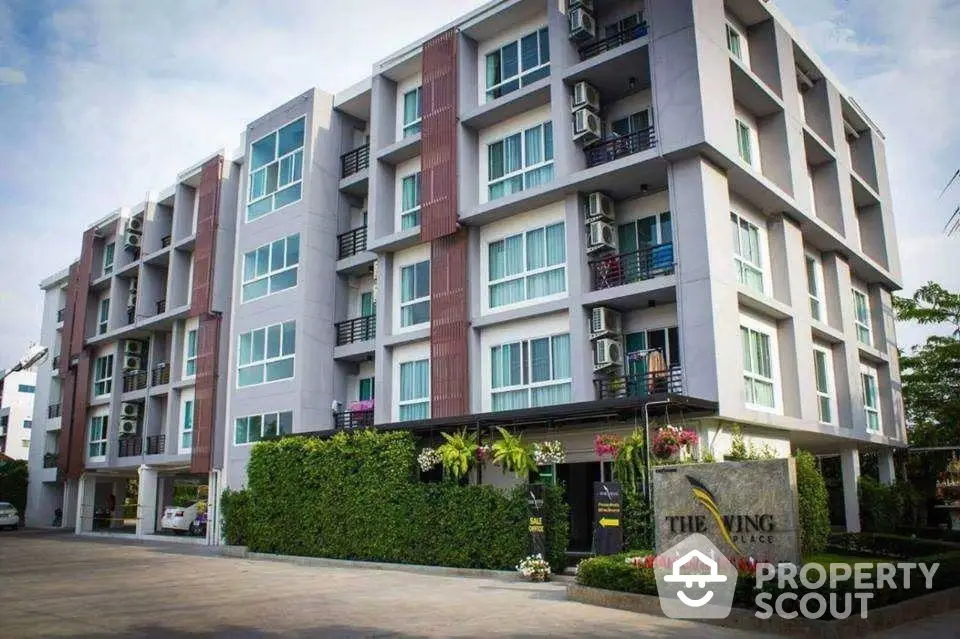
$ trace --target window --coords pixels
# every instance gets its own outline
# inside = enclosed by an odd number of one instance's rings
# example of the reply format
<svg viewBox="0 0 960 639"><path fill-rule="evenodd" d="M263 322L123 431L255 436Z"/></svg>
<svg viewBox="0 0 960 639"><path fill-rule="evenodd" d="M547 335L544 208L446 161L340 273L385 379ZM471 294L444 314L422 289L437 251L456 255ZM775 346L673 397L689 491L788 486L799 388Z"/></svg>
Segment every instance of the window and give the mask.
<svg viewBox="0 0 960 639"><path fill-rule="evenodd" d="M403 99L403 122L402 137L405 138L419 133L421 130L422 87L417 87L416 89L406 92Z"/></svg>
<svg viewBox="0 0 960 639"><path fill-rule="evenodd" d="M249 157L250 161L249 188L246 221L250 222L286 205L297 201L301 198L303 159L303 151L305 132L305 118L301 118L271 133L252 144Z"/></svg>
<svg viewBox="0 0 960 639"><path fill-rule="evenodd" d="M868 302L866 294L853 288L852 292L854 300L855 309L855 323L859 342L868 346L873 346L871 322Z"/></svg>
<svg viewBox="0 0 960 639"><path fill-rule="evenodd" d="M739 157L746 163L753 166L752 140L752 131L750 127L740 119L735 119Z"/></svg>
<svg viewBox="0 0 960 639"><path fill-rule="evenodd" d="M32 427L32 420L24 420L23 423L23 428L26 429L31 429Z"/></svg>
<svg viewBox="0 0 960 639"><path fill-rule="evenodd" d="M238 387L244 387L292 378L294 374L295 334L296 325L294 320L243 333L239 336Z"/></svg>
<svg viewBox="0 0 960 639"><path fill-rule="evenodd" d="M726 26L726 37L728 50L736 57L742 60L743 58L741 48L741 34L732 25L728 24Z"/></svg>
<svg viewBox="0 0 960 639"><path fill-rule="evenodd" d="M430 261L428 260L401 268L401 311L400 324L403 328L429 322L430 318Z"/></svg>
<svg viewBox="0 0 960 639"><path fill-rule="evenodd" d="M647 130L651 125L651 115L649 109L644 110L614 121L610 125L610 137L621 137Z"/></svg>
<svg viewBox="0 0 960 639"><path fill-rule="evenodd" d="M644 22L642 12L640 12L625 17L619 20L609 24L604 27L604 38L610 38L635 29L638 27L645 27L646 23ZM643 30L639 32L638 37L643 34Z"/></svg>
<svg viewBox="0 0 960 639"><path fill-rule="evenodd" d="M808 256L806 258L806 271L810 309L812 318L819 321L823 321L823 305L820 287L821 278L819 271L819 265L815 258Z"/></svg>
<svg viewBox="0 0 960 639"><path fill-rule="evenodd" d="M876 371L865 367L861 371L862 392L867 430L874 432L879 432L881 427L880 408L879 401L877 377Z"/></svg>
<svg viewBox="0 0 960 639"><path fill-rule="evenodd" d="M197 339L198 329L193 329L187 332L186 341L185 366L184 371L184 377L193 377L196 373L197 347Z"/></svg>
<svg viewBox="0 0 960 639"><path fill-rule="evenodd" d="M519 89L549 75L549 63L550 59L548 29L545 27L524 36L520 40L511 42L486 56L486 94L487 100L495 99Z"/></svg>
<svg viewBox="0 0 960 639"><path fill-rule="evenodd" d="M103 256L102 275L104 276L112 273L115 259L115 243L112 242L105 245Z"/></svg>
<svg viewBox="0 0 960 639"><path fill-rule="evenodd" d="M731 220L733 236L734 258L739 283L748 287L760 294L764 294L764 282L762 260L760 231L758 227L735 214L731 213Z"/></svg>
<svg viewBox="0 0 960 639"><path fill-rule="evenodd" d="M748 406L766 408L776 408L770 340L770 336L754 329L741 326L741 337L744 365L744 379L745 401Z"/></svg>
<svg viewBox="0 0 960 639"><path fill-rule="evenodd" d="M571 401L570 337L568 333L496 346L491 349L491 410L496 411L561 404Z"/></svg>
<svg viewBox="0 0 960 639"><path fill-rule="evenodd" d="M297 285L299 254L299 234L294 234L259 247L244 254L243 266L242 301L246 302L291 288Z"/></svg>
<svg viewBox="0 0 960 639"><path fill-rule="evenodd" d="M292 433L293 411L284 411L241 417L236 419L235 426L235 445L249 444L268 438L276 437Z"/></svg>
<svg viewBox="0 0 960 639"><path fill-rule="evenodd" d="M183 419L180 431L180 452L183 453L192 450L194 415L194 400L186 400L183 405Z"/></svg>
<svg viewBox="0 0 960 639"><path fill-rule="evenodd" d="M94 365L94 395L97 396L109 395L112 391L113 362L114 358L113 353L96 358Z"/></svg>
<svg viewBox="0 0 960 639"><path fill-rule="evenodd" d="M374 377L367 377L359 379L358 392L358 400L363 401L374 400Z"/></svg>
<svg viewBox="0 0 960 639"><path fill-rule="evenodd" d="M488 248L489 268L489 305L494 308L541 297L566 292L565 243L565 223L555 224L521 233L490 243Z"/></svg>
<svg viewBox="0 0 960 639"><path fill-rule="evenodd" d="M404 421L430 418L430 374L429 359L400 363L400 387L399 420Z"/></svg>
<svg viewBox="0 0 960 639"><path fill-rule="evenodd" d="M98 334L103 334L107 332L109 322L110 300L109 298L100 299L98 315Z"/></svg>
<svg viewBox="0 0 960 639"><path fill-rule="evenodd" d="M813 352L814 358L816 387L818 398L818 416L819 422L826 424L830 424L834 423L832 414L833 410L832 387L833 383L832 376L829 369L829 358L828 353L825 349L815 348Z"/></svg>
<svg viewBox="0 0 960 639"><path fill-rule="evenodd" d="M88 436L88 458L91 460L102 460L106 458L107 444L107 415L99 415L91 418Z"/></svg>
<svg viewBox="0 0 960 639"><path fill-rule="evenodd" d="M551 182L554 176L553 161L552 123L546 122L488 145L488 193L491 200Z"/></svg>
<svg viewBox="0 0 960 639"><path fill-rule="evenodd" d="M645 217L618 226L618 248L620 255L632 257L621 260L624 266L622 276L626 283L648 278L650 270L660 273L673 268L674 256L672 242L672 218L669 211L660 214Z"/></svg>
<svg viewBox="0 0 960 639"><path fill-rule="evenodd" d="M419 171L414 174L406 176L402 179L401 190L401 230L406 230L414 228L420 225L421 185L421 172Z"/></svg>
<svg viewBox="0 0 960 639"><path fill-rule="evenodd" d="M18 387L18 392L25 393L35 393L36 387L33 385L29 385L19 384Z"/></svg>

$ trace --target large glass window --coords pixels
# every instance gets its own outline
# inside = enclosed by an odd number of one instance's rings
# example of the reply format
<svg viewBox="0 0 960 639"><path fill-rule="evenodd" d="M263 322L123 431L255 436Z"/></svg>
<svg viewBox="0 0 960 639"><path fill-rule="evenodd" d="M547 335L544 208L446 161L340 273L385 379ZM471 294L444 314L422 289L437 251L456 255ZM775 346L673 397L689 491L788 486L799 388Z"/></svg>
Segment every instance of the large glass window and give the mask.
<svg viewBox="0 0 960 639"><path fill-rule="evenodd" d="M731 213L731 224L733 236L734 256L738 279L739 283L748 287L760 294L764 294L764 287L760 231L758 227L735 214Z"/></svg>
<svg viewBox="0 0 960 639"><path fill-rule="evenodd" d="M867 429L873 432L879 432L881 427L880 407L879 400L877 377L876 371L864 367L861 371L862 392Z"/></svg>
<svg viewBox="0 0 960 639"><path fill-rule="evenodd" d="M100 415L91 417L88 438L88 458L92 460L106 458L107 446L108 415Z"/></svg>
<svg viewBox="0 0 960 639"><path fill-rule="evenodd" d="M609 24L604 26L604 37L609 38L622 34L646 25L642 11L637 13L633 13ZM641 30L636 35L639 37L644 32Z"/></svg>
<svg viewBox="0 0 960 639"><path fill-rule="evenodd" d="M196 373L197 349L198 329L193 329L187 332L186 339L185 364L184 369L184 377L193 377Z"/></svg>
<svg viewBox="0 0 960 639"><path fill-rule="evenodd" d="M299 256L299 234L294 234L259 247L244 254L243 266L242 301L246 302L294 287L297 283Z"/></svg>
<svg viewBox="0 0 960 639"><path fill-rule="evenodd" d="M812 318L819 321L823 321L823 305L821 287L821 281L819 265L815 258L808 256L806 258L806 270L810 308Z"/></svg>
<svg viewBox="0 0 960 639"><path fill-rule="evenodd" d="M110 298L104 298L99 301L98 316L98 334L103 334L107 332L109 323L110 302Z"/></svg>
<svg viewBox="0 0 960 639"><path fill-rule="evenodd" d="M113 272L113 268L115 259L115 243L113 242L105 244L103 256L102 275L107 275Z"/></svg>
<svg viewBox="0 0 960 639"><path fill-rule="evenodd" d="M400 323L402 327L408 327L430 322L430 260L401 267L401 288Z"/></svg>
<svg viewBox="0 0 960 639"><path fill-rule="evenodd" d="M403 124L402 137L405 138L420 132L421 128L422 91L421 87L417 87L416 89L406 92L403 99Z"/></svg>
<svg viewBox="0 0 960 639"><path fill-rule="evenodd" d="M292 411L282 411L241 417L236 419L235 426L235 445L241 445L248 444L274 437L291 434L292 430L293 415Z"/></svg>
<svg viewBox="0 0 960 639"><path fill-rule="evenodd" d="M429 359L400 363L400 386L399 417L400 421L426 419L430 417L430 372Z"/></svg>
<svg viewBox="0 0 960 639"><path fill-rule="evenodd" d="M549 75L549 64L550 58L548 29L545 27L526 35L516 41L509 42L486 56L486 95L488 100L498 98Z"/></svg>
<svg viewBox="0 0 960 639"><path fill-rule="evenodd" d="M181 453L190 451L192 449L194 416L194 400L186 400L183 405L183 411L182 422L180 432L180 451Z"/></svg>
<svg viewBox="0 0 960 639"><path fill-rule="evenodd" d="M288 204L298 201L302 193L303 150L305 134L305 119L303 117L254 142L251 146L248 201L245 221L250 222Z"/></svg>
<svg viewBox="0 0 960 639"><path fill-rule="evenodd" d="M527 300L566 292L565 243L565 224L561 222L515 235L491 243L488 248L489 270L489 302L491 309Z"/></svg>
<svg viewBox="0 0 960 639"><path fill-rule="evenodd" d="M739 155L744 162L752 166L753 164L752 133L751 128L743 120L735 119Z"/></svg>
<svg viewBox="0 0 960 639"><path fill-rule="evenodd" d="M512 135L488 145L488 187L489 199L492 200L527 189L552 182L554 176L553 159L552 122L546 122Z"/></svg>
<svg viewBox="0 0 960 639"><path fill-rule="evenodd" d="M651 125L651 112L647 109L634 113L626 117L612 121L610 125L610 137L622 137L648 129Z"/></svg>
<svg viewBox="0 0 960 639"><path fill-rule="evenodd" d="M243 387L292 378L294 374L295 344L295 336L296 324L294 320L240 334L238 344L238 386Z"/></svg>
<svg viewBox="0 0 960 639"><path fill-rule="evenodd" d="M741 326L741 337L744 365L744 378L745 400L747 405L766 408L775 408L775 382L773 373L770 336L752 328Z"/></svg>
<svg viewBox="0 0 960 639"><path fill-rule="evenodd" d="M832 391L833 382L829 367L829 357L826 350L819 348L815 348L813 352L815 369L815 378L818 401L819 422L827 424L833 424L832 406L833 404Z"/></svg>
<svg viewBox="0 0 960 639"><path fill-rule="evenodd" d="M497 411L559 404L571 401L570 334L564 334L522 341L491 347L491 409Z"/></svg>
<svg viewBox="0 0 960 639"><path fill-rule="evenodd" d="M859 342L868 346L873 346L872 335L872 331L868 300L866 294L853 288L852 291L855 309L855 324Z"/></svg>
<svg viewBox="0 0 960 639"><path fill-rule="evenodd" d="M113 362L114 358L113 354L109 354L97 358L94 363L94 383L93 387L95 396L109 395L112 391Z"/></svg>
<svg viewBox="0 0 960 639"><path fill-rule="evenodd" d="M419 171L414 174L406 176L402 179L401 186L401 230L406 230L420 226L421 190L421 172Z"/></svg>

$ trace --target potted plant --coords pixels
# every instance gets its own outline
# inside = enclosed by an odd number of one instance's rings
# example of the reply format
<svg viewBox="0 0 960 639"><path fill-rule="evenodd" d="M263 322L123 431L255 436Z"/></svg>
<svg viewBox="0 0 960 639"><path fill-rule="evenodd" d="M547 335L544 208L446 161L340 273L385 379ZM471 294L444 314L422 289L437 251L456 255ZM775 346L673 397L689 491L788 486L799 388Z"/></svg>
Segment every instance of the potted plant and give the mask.
<svg viewBox="0 0 960 639"><path fill-rule="evenodd" d="M684 458L689 452L689 446L696 444L698 439L694 431L674 426L669 424L658 429L654 436L651 449L655 457L661 460L668 460L677 457Z"/></svg>
<svg viewBox="0 0 960 639"><path fill-rule="evenodd" d="M596 454L601 460L605 457L615 457L622 444L622 438L616 435L608 434L596 434L594 445Z"/></svg>
<svg viewBox="0 0 960 639"><path fill-rule="evenodd" d="M544 466L556 464L561 464L565 462L565 456L566 452L563 443L555 440L555 441L538 442L533 445L533 453L535 461L538 466Z"/></svg>
<svg viewBox="0 0 960 639"><path fill-rule="evenodd" d="M465 429L452 435L448 433L440 433L446 441L436 449L445 473L454 479L458 480L466 475L476 458L478 446L476 433L469 433Z"/></svg>
<svg viewBox="0 0 960 639"><path fill-rule="evenodd" d="M643 471L646 466L644 458L644 432L638 427L629 435L623 439L614 459L614 472L617 479L629 490L635 490L637 485L637 477L643 475Z"/></svg>
<svg viewBox="0 0 960 639"><path fill-rule="evenodd" d="M522 435L513 435L501 427L496 427L502 438L492 445L493 462L508 471L513 472L519 479L526 479L529 472L537 470L537 465L534 458L531 446L522 441Z"/></svg>
<svg viewBox="0 0 960 639"><path fill-rule="evenodd" d="M441 463L440 455L434 448L426 447L421 450L417 457L417 461L421 471L425 473L432 471L435 467Z"/></svg>
<svg viewBox="0 0 960 639"><path fill-rule="evenodd" d="M516 568L522 577L537 582L549 581L551 570L548 562L539 553L527 557L520 561Z"/></svg>

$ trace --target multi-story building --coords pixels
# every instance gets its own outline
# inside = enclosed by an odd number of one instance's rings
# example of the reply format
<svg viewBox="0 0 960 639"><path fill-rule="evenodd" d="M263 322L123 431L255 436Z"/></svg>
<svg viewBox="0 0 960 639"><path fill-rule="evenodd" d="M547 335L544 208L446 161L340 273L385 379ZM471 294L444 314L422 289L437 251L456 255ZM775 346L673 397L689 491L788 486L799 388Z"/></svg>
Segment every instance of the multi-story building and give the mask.
<svg viewBox="0 0 960 639"><path fill-rule="evenodd" d="M11 373L0 381L0 453L14 459L25 460L29 456L36 385L36 371L24 370ZM0 371L1 379L4 371Z"/></svg>
<svg viewBox="0 0 960 639"><path fill-rule="evenodd" d="M215 412L213 469L223 469L217 487L243 485L251 442L278 435L371 425L410 428L429 438L442 429L504 425L564 441L569 454L558 470L574 510L573 544L588 542L590 485L604 473L591 444L599 432L627 432L646 421L682 423L698 431L701 449L720 457L729 449L733 425L740 425L748 441L785 455L799 447L841 458L847 526L857 528L858 450L878 450L882 480L893 480L892 448L906 445L891 298L900 277L882 134L771 4L760 0L678 0L550 2L494 1L374 65L371 77L334 96L313 89L248 125L234 181L222 182L220 230L235 229L233 275L223 301L222 409ZM174 435L179 400L172 384L158 417ZM491 467L474 479L504 484L508 479ZM172 370L177 372L177 320L171 322ZM99 468L88 459L72 467L74 474ZM109 336L84 341L91 349L112 343ZM88 332L97 322L90 296ZM231 270L218 256L215 272ZM77 413L76 429L90 425Z"/></svg>

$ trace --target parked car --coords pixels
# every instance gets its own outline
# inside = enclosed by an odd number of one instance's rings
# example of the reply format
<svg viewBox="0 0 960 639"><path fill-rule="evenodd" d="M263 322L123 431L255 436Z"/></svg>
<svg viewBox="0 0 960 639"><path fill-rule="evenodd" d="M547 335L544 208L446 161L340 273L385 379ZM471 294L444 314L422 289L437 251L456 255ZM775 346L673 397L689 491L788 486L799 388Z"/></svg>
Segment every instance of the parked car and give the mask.
<svg viewBox="0 0 960 639"><path fill-rule="evenodd" d="M161 521L161 530L170 530L178 534L189 532L196 535L197 525L197 520L199 515L206 512L205 502L201 501L197 501L185 506L169 506L165 508Z"/></svg>
<svg viewBox="0 0 960 639"><path fill-rule="evenodd" d="M20 516L18 510L13 505L8 502L4 502L0 501L0 530L7 527L13 530L19 529L20 521Z"/></svg>

